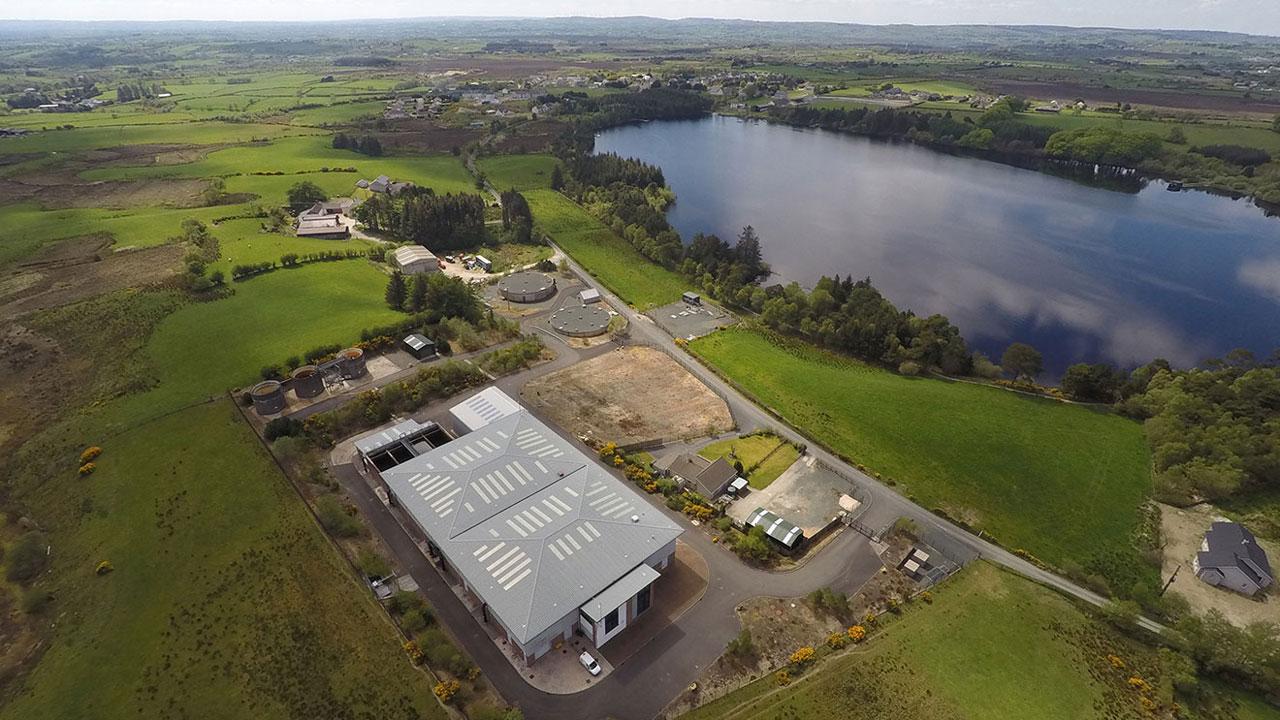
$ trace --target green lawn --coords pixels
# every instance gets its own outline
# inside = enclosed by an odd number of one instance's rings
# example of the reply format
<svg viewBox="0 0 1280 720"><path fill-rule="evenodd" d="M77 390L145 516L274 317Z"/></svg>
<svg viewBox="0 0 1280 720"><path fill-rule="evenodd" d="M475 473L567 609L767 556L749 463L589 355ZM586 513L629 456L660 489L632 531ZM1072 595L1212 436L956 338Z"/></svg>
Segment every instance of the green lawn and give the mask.
<svg viewBox="0 0 1280 720"><path fill-rule="evenodd" d="M559 193L549 190L534 190L525 193L533 212L535 223L594 277L624 300L642 310L677 301L682 293L690 288L689 283L677 274L652 262L580 206Z"/></svg>
<svg viewBox="0 0 1280 720"><path fill-rule="evenodd" d="M533 154L529 155L506 155L483 157L478 160L478 166L487 177L492 185L500 191L513 188L522 191L545 188L550 188L552 172L558 161L553 156L544 154Z"/></svg>
<svg viewBox="0 0 1280 720"><path fill-rule="evenodd" d="M88 436L106 449L90 479L78 480L72 467L37 491L42 523L51 530L56 622L52 641L19 693L0 712L5 719L212 717L294 718L305 717L447 717L431 696L430 682L405 660L396 635L366 590L355 581L229 401L224 399L163 417L115 436ZM101 560L111 561L115 571L99 578L93 570Z"/></svg>
<svg viewBox="0 0 1280 720"><path fill-rule="evenodd" d="M1055 593L980 561L935 591L932 604L916 603L866 644L827 659L783 689L771 675L683 716L684 720L804 720L848 719L955 720L978 718L985 720L1074 720L1080 718L1150 718L1141 707L1140 693L1127 686L1129 676L1143 677L1154 687L1149 697L1166 708L1172 697L1153 651L1110 630ZM1113 667L1106 656L1114 655L1125 662L1125 668Z"/></svg>
<svg viewBox="0 0 1280 720"><path fill-rule="evenodd" d="M747 478L750 487L757 490L765 488L779 476L799 458L799 452L796 447L778 437L770 435L752 435L747 437L730 438L714 442L699 450L699 455L709 460L715 460L724 457L730 462L740 461L747 472Z"/></svg>
<svg viewBox="0 0 1280 720"><path fill-rule="evenodd" d="M135 124L115 126L81 128L43 132L12 138L0 138L0 154L35 152L65 152L143 144L177 144L200 145L249 142L253 140L317 132L306 128L295 128L285 125L254 123L233 123L217 121Z"/></svg>
<svg viewBox="0 0 1280 720"><path fill-rule="evenodd" d="M734 326L690 343L691 351L811 437L895 483L924 507L939 508L992 536L1009 548L1023 548L1055 566L1071 561L1108 577L1125 590L1155 571L1136 561L1131 538L1139 522L1139 506L1148 498L1151 487L1148 450L1139 424L1116 415L977 385L900 376L792 342L776 341L760 331Z"/></svg>

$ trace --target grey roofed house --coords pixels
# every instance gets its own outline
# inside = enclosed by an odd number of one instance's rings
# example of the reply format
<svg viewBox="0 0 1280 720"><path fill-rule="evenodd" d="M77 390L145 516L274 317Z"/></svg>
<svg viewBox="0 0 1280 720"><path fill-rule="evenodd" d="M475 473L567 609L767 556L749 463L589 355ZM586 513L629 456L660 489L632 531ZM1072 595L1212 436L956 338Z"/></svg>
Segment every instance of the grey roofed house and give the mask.
<svg viewBox="0 0 1280 720"><path fill-rule="evenodd" d="M683 483L690 485L706 498L715 498L724 492L727 487L737 476L736 469L723 458L712 462L696 454L680 453L666 456L653 463L654 469L678 479Z"/></svg>
<svg viewBox="0 0 1280 720"><path fill-rule="evenodd" d="M387 192L391 182L388 176L384 175L380 175L374 180L369 183L368 189L373 192L383 193Z"/></svg>
<svg viewBox="0 0 1280 720"><path fill-rule="evenodd" d="M356 186L359 188L365 189L369 188L371 183L366 179L361 179L357 181Z"/></svg>
<svg viewBox="0 0 1280 720"><path fill-rule="evenodd" d="M681 528L639 494L521 408L381 474L390 492L470 591L488 607L486 617L492 617L528 659L537 658L602 612L613 616L613 632L620 630L616 613L622 607L603 608L617 600L627 608L623 626L631 617L635 573L642 564L658 569L670 566ZM629 580L612 593L608 591L625 578Z"/></svg>
<svg viewBox="0 0 1280 720"><path fill-rule="evenodd" d="M1238 523L1217 521L1212 523L1193 562L1196 577L1212 585L1224 587L1246 595L1253 595L1274 583L1274 575L1265 553L1251 532Z"/></svg>

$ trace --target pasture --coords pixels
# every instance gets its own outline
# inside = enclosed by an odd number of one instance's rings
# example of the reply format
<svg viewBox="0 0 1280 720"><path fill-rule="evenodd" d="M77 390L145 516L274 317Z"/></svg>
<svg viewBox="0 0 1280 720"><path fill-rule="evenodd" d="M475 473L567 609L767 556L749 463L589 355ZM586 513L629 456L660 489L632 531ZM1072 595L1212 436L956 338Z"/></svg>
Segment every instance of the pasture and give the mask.
<svg viewBox="0 0 1280 720"><path fill-rule="evenodd" d="M529 155L511 155L489 156L478 159L478 167L486 176L491 184L500 191L510 189L521 191L550 188L552 172L558 161L552 155L538 154Z"/></svg>
<svg viewBox="0 0 1280 720"><path fill-rule="evenodd" d="M1164 707L1173 702L1170 684L1161 677L1162 668L1153 650L1115 632L1051 591L980 561L935 590L931 605L918 601L865 643L824 660L783 688L771 674L681 717L685 720L794 720L898 718L904 720L979 718L998 720L1150 717L1141 704L1143 695ZM1132 675L1149 682L1151 690L1138 692L1127 683ZM1124 664L1117 668L1107 657L1114 656Z"/></svg>
<svg viewBox="0 0 1280 720"><path fill-rule="evenodd" d="M1152 580L1156 570L1136 558L1133 537L1140 520L1139 506L1149 498L1151 487L1148 451L1139 423L1100 411L973 384L901 376L757 330L732 326L691 342L690 351L807 435L894 484L921 506L942 510L1012 549L1022 548L1057 567L1070 562L1104 576L1125 592L1138 580Z"/></svg>
<svg viewBox="0 0 1280 720"><path fill-rule="evenodd" d="M642 310L678 301L682 292L690 288L689 283L677 274L652 262L580 206L559 193L549 190L534 190L525 194L531 207L536 225L598 280L628 303Z"/></svg>

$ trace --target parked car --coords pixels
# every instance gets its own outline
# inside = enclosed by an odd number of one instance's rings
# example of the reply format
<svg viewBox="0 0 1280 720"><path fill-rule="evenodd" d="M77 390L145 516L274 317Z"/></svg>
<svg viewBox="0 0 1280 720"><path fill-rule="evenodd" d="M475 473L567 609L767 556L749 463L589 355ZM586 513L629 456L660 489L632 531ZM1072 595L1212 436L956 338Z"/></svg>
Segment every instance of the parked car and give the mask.
<svg viewBox="0 0 1280 720"><path fill-rule="evenodd" d="M584 651L579 657L579 661L592 676L598 676L602 670L600 666L593 656L589 653Z"/></svg>

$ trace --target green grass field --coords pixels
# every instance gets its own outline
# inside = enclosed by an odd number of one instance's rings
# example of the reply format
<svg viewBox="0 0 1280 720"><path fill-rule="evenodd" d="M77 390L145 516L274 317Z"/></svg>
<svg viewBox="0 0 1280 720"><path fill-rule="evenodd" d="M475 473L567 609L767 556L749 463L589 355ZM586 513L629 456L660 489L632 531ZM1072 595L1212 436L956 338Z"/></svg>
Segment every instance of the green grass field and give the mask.
<svg viewBox="0 0 1280 720"><path fill-rule="evenodd" d="M276 124L206 121L181 123L157 123L81 128L35 133L26 136L11 138L0 138L0 154L36 152L66 152L144 144L206 145L228 143L242 143L291 135L316 133L315 130Z"/></svg>
<svg viewBox="0 0 1280 720"><path fill-rule="evenodd" d="M1008 548L1023 548L1055 566L1070 561L1129 583L1135 581L1111 567L1124 557L1130 572L1153 573L1134 561L1131 538L1139 521L1139 508L1151 490L1148 450L1139 424L1111 414L977 385L899 376L799 344L773 342L762 332L738 327L725 329L690 343L690 351L813 438L890 480L925 507L938 508L991 535Z"/></svg>
<svg viewBox="0 0 1280 720"><path fill-rule="evenodd" d="M487 177L492 185L500 191L513 188L522 191L545 188L550 188L552 172L558 161L551 155L534 154L532 155L508 155L484 157L478 160L478 166Z"/></svg>
<svg viewBox="0 0 1280 720"><path fill-rule="evenodd" d="M690 285L684 279L649 260L584 209L561 194L550 190L533 190L524 194L531 206L536 224L593 276L624 300L642 310L676 301Z"/></svg>
<svg viewBox="0 0 1280 720"><path fill-rule="evenodd" d="M761 435L754 435L745 437L731 438L714 442L699 450L699 455L712 461L724 457L731 462L740 461L748 473L747 478L750 487L757 490L765 488L779 476L799 458L799 452L796 447L775 436Z"/></svg>
<svg viewBox="0 0 1280 720"><path fill-rule="evenodd" d="M0 710L0 719L178 717L354 717L353 710L380 717L446 718L430 694L430 682L404 659L393 627L332 549L229 400L223 399L159 418L112 437L86 437L105 448L91 479L53 478L41 489L42 522L54 529L52 559L57 618L53 641L18 695ZM115 572L98 577L93 570L101 560L111 561Z"/></svg>
<svg viewBox="0 0 1280 720"><path fill-rule="evenodd" d="M984 563L976 563L935 591L932 605L918 602L867 643L825 660L783 689L771 675L681 717L685 720L804 720L846 719L953 720L978 717L984 720L1074 720L1080 718L1151 718L1141 706L1141 693L1127 686L1129 676L1140 676L1154 686L1149 698L1165 707L1174 699L1153 651L1123 637L1084 614L1065 599L1041 587ZM1125 668L1114 668L1106 657L1113 654L1125 663Z"/></svg>

